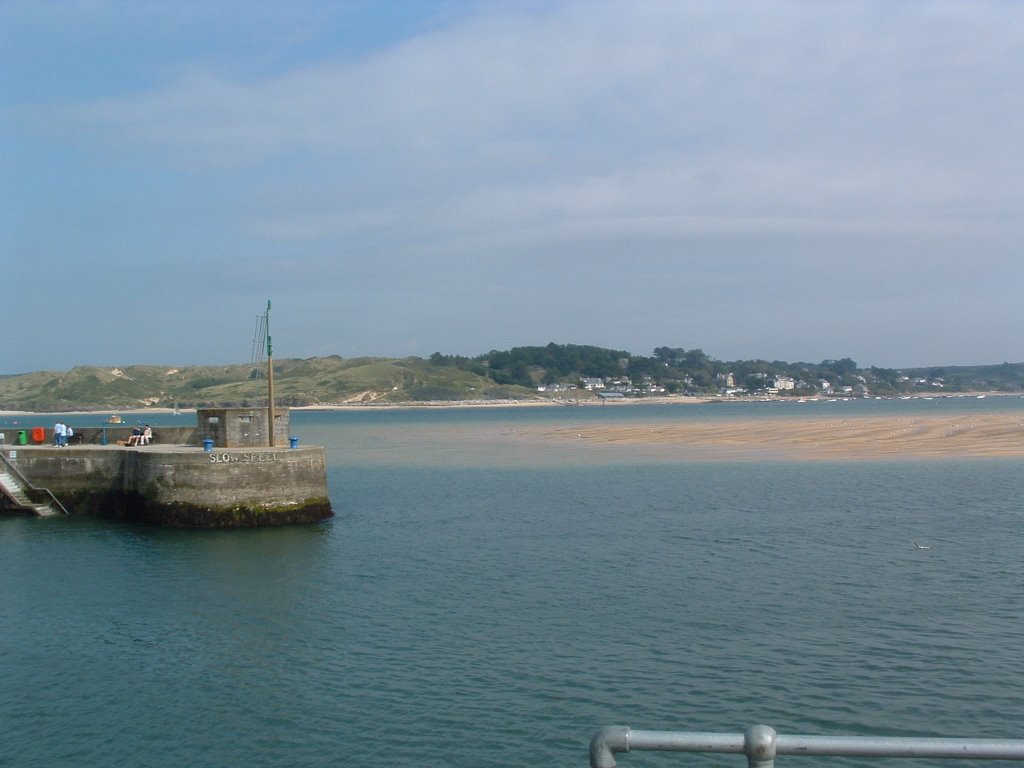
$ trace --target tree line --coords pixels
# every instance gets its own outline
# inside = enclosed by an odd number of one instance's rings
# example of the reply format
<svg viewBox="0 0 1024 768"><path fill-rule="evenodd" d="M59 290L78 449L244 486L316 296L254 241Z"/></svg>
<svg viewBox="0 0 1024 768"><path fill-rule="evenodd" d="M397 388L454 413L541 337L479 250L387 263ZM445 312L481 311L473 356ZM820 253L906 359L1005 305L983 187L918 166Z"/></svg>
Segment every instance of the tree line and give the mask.
<svg viewBox="0 0 1024 768"><path fill-rule="evenodd" d="M701 350L663 346L655 348L650 356L634 355L626 351L583 345L551 343L543 346L515 347L506 351L493 350L473 358L435 353L429 359L433 365L458 367L488 378L498 384L533 387L558 383L578 384L583 378L618 379L655 384L672 393L706 394L728 388L756 392L774 387L777 380L784 377L794 380L792 393L798 395L821 391L825 385L834 389L856 388L876 394L892 394L928 389L955 391L974 388L1017 389L1024 387L1024 364L963 368L892 369L872 366L862 370L852 358L827 359L816 363L760 360L721 361Z"/></svg>

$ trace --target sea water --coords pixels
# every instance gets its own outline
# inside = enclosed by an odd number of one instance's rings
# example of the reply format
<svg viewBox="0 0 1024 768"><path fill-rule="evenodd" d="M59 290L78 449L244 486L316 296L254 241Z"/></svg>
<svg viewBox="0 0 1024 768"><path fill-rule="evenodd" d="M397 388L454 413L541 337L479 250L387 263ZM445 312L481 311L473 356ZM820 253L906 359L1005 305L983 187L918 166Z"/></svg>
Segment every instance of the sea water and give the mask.
<svg viewBox="0 0 1024 768"><path fill-rule="evenodd" d="M1021 400L710 406L292 413L293 430L305 444L326 445L334 518L324 524L244 531L163 530L86 518L0 518L0 766L585 766L590 736L605 724L653 730L737 731L762 722L784 733L1024 737L1024 519L1024 461L1013 459L895 462L680 461L641 447L602 448L536 437L546 427L687 419L781 418L863 413L1021 409ZM618 756L622 766L744 765L743 757L636 752ZM866 761L814 760L814 764L866 765Z"/></svg>

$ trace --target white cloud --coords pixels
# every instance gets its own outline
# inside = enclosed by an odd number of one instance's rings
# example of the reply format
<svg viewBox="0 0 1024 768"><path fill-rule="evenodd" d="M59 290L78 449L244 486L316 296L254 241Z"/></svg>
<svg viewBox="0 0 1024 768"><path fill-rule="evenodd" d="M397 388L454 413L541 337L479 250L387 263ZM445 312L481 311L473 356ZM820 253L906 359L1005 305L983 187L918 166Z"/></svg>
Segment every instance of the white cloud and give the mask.
<svg viewBox="0 0 1024 768"><path fill-rule="evenodd" d="M708 317L725 305L737 312L771 298L780 313L796 294L833 291L852 307L870 286L806 267L824 258L850 263L903 262L899 274L913 276L911 265L955 259L969 244L1011 279L1024 199L1024 160L1016 148L1024 115L1024 7L1010 2L773 2L618 2L484 3L469 14L381 48L289 60L284 54L250 69L226 55L183 55L162 87L29 110L52 140L77 149L103 148L101 164L170 178L204 207L203 225L219 222L223 249L307 282L311 292L362 291L380 303L379 334L395 314L450 316L479 309L481 294L502 298L484 307L515 323L522 314L509 297L520 280L541 307L615 302L625 285L634 304L648 298L682 318ZM574 274L580 263L599 269L629 263L630 277ZM459 275L470 277L469 299L447 297L443 288ZM678 285L703 287L681 308L669 300ZM720 322L733 334L743 334L747 319ZM282 36L314 34L302 24L282 30ZM1002 293L975 281L979 295ZM405 303L387 307L388 292ZM585 284L584 298L566 296Z"/></svg>

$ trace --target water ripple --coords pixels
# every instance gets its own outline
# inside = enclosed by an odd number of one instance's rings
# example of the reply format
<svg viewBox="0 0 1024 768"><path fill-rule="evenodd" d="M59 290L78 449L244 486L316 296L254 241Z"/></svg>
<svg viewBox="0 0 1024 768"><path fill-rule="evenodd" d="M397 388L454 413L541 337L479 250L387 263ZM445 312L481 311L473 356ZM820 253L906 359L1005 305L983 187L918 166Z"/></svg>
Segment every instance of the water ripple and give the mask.
<svg viewBox="0 0 1024 768"><path fill-rule="evenodd" d="M1023 713L1018 692L1024 677L1020 499L1024 474L1004 464L870 466L746 464L592 466L547 458L546 466L405 466L395 456L392 466L332 469L332 493L340 515L327 525L263 532L174 532L85 520L0 519L6 589L0 591L0 764L61 766L294 765L585 765L587 739L600 726L617 722L650 729L738 730L760 720L788 732L1015 736ZM630 764L676 765L678 758L630 755ZM928 540L931 550L915 550L912 540ZM719 764L706 757L687 765Z"/></svg>

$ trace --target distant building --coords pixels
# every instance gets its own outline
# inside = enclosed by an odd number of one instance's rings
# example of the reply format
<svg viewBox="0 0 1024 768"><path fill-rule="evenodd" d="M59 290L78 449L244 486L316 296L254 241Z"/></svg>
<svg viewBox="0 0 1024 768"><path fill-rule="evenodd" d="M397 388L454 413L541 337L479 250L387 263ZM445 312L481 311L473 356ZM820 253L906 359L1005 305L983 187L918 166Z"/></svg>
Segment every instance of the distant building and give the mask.
<svg viewBox="0 0 1024 768"><path fill-rule="evenodd" d="M715 376L716 381L728 388L735 387L735 383L734 376L732 372L720 373Z"/></svg>

